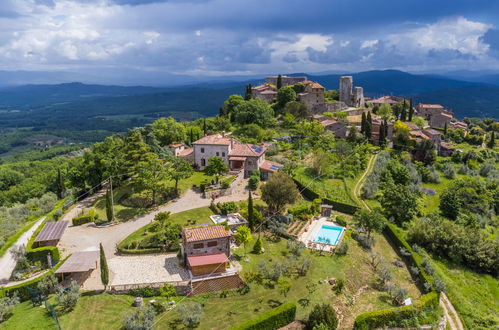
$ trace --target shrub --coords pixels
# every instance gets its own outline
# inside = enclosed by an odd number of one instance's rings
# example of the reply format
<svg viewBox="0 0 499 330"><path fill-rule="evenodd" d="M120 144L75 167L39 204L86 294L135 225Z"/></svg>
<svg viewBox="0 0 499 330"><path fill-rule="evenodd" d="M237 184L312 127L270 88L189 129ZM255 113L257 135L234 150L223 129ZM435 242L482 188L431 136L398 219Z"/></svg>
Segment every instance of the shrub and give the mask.
<svg viewBox="0 0 499 330"><path fill-rule="evenodd" d="M183 304L178 307L178 311L183 322L187 327L192 328L198 325L203 314L203 309L200 303L196 302L192 302L192 303Z"/></svg>
<svg viewBox="0 0 499 330"><path fill-rule="evenodd" d="M233 327L232 330L270 330L277 329L286 325L294 321L296 313L296 303L288 302L266 312L237 326Z"/></svg>
<svg viewBox="0 0 499 330"><path fill-rule="evenodd" d="M451 164L447 163L445 163L442 167L442 171L444 174L446 178L450 179L454 179L456 175L456 172L454 168Z"/></svg>
<svg viewBox="0 0 499 330"><path fill-rule="evenodd" d="M225 215L236 212L238 209L238 205L234 202L226 202L222 203L218 203L217 206L221 213L221 214Z"/></svg>
<svg viewBox="0 0 499 330"><path fill-rule="evenodd" d="M345 286L345 280L343 278L339 278L338 280L337 278L334 289L336 294L340 294L343 290Z"/></svg>
<svg viewBox="0 0 499 330"><path fill-rule="evenodd" d="M38 281L37 289L41 291L43 295L47 296L56 292L58 287L58 281L55 275L51 274L52 275L45 276L39 283Z"/></svg>
<svg viewBox="0 0 499 330"><path fill-rule="evenodd" d="M73 310L77 303L80 297L80 291L79 293L80 286L76 281L72 280L68 289L66 289L59 287L57 291L56 300L59 306L61 306L64 311L69 311Z"/></svg>
<svg viewBox="0 0 499 330"><path fill-rule="evenodd" d="M126 330L149 330L153 328L154 324L155 311L153 307L148 307L146 308L141 308L135 311L131 312L125 316L124 324L123 328Z"/></svg>
<svg viewBox="0 0 499 330"><path fill-rule="evenodd" d="M135 289L133 289L129 290L129 294L133 296L150 297L152 297L160 295L159 293L159 289L155 288L153 288L150 286L146 286L146 287Z"/></svg>
<svg viewBox="0 0 499 330"><path fill-rule="evenodd" d="M153 204L152 195L149 191L144 191L136 193L135 193L126 198L121 201L121 205L134 208L146 208L152 205Z"/></svg>
<svg viewBox="0 0 499 330"><path fill-rule="evenodd" d="M373 237L369 237L365 235L356 235L356 239L361 246L366 249L371 249L374 244L374 239Z"/></svg>
<svg viewBox="0 0 499 330"><path fill-rule="evenodd" d="M96 220L98 220L98 215L95 214L95 210L93 209L91 209L87 214L73 218L72 221L73 226L77 226L88 223L93 222Z"/></svg>
<svg viewBox="0 0 499 330"><path fill-rule="evenodd" d="M12 311L20 302L19 298L15 294L13 297L9 297L1 298L0 301L0 322L6 321L5 320L9 317L10 317Z"/></svg>
<svg viewBox="0 0 499 330"><path fill-rule="evenodd" d="M176 295L176 291L175 287L172 284L166 283L161 287L159 289L159 294L163 297L171 297Z"/></svg>
<svg viewBox="0 0 499 330"><path fill-rule="evenodd" d="M321 324L327 325L328 329L333 330L337 328L338 324L338 319L335 311L330 304L325 303L320 305L319 304L315 305L309 315L307 322L307 329L311 330L315 327Z"/></svg>
<svg viewBox="0 0 499 330"><path fill-rule="evenodd" d="M260 237L258 237L254 245L253 250L252 252L256 254L261 254L263 250L263 246Z"/></svg>
<svg viewBox="0 0 499 330"><path fill-rule="evenodd" d="M340 255L346 255L348 253L349 247L349 243L345 241L343 241L335 250L335 254Z"/></svg>
<svg viewBox="0 0 499 330"><path fill-rule="evenodd" d="M259 176L253 175L249 178L248 182L248 186L250 190L255 190L257 189L260 182L260 180Z"/></svg>
<svg viewBox="0 0 499 330"><path fill-rule="evenodd" d="M335 222L339 225L345 227L347 226L347 224L345 216L341 215L340 215L336 217Z"/></svg>

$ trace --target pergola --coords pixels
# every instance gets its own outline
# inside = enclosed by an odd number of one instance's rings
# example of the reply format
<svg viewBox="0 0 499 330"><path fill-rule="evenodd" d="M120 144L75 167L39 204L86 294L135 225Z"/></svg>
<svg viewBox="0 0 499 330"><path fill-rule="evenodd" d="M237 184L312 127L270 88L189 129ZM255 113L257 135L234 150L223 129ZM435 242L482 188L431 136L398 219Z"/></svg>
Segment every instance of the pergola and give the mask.
<svg viewBox="0 0 499 330"><path fill-rule="evenodd" d="M61 274L63 282L64 280L64 276L69 274L71 276L77 276L78 280L80 281L84 280L84 277L89 275L91 271L92 271L98 268L99 251L80 251L72 254L60 268L55 271L55 274Z"/></svg>
<svg viewBox="0 0 499 330"><path fill-rule="evenodd" d="M59 240L61 239L64 232L70 221L58 221L56 222L47 222L37 236L33 242L38 246L56 246Z"/></svg>

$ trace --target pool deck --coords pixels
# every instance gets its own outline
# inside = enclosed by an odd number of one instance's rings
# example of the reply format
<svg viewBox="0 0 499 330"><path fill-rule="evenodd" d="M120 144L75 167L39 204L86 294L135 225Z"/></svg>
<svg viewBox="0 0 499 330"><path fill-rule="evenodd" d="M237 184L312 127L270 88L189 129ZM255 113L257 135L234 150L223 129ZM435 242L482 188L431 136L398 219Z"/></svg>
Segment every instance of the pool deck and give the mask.
<svg viewBox="0 0 499 330"><path fill-rule="evenodd" d="M332 221L328 221L329 218L322 217L322 218L313 221L311 225L307 229L307 230L302 233L298 239L305 244L308 248L330 252L332 252L336 246L341 243L342 240L345 233L345 228ZM334 245L320 243L314 242L314 239L323 225L332 226L343 228L342 232L337 242L338 244Z"/></svg>

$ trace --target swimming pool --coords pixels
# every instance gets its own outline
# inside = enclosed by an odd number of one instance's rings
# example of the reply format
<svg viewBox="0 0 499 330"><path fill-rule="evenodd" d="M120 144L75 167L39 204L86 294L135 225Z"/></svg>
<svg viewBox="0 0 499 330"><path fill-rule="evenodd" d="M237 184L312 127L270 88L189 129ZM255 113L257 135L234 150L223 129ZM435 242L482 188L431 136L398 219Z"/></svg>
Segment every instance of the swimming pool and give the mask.
<svg viewBox="0 0 499 330"><path fill-rule="evenodd" d="M335 245L337 244L343 230L343 228L334 226L322 225L322 226L315 237L313 241L319 243L323 243L331 245Z"/></svg>

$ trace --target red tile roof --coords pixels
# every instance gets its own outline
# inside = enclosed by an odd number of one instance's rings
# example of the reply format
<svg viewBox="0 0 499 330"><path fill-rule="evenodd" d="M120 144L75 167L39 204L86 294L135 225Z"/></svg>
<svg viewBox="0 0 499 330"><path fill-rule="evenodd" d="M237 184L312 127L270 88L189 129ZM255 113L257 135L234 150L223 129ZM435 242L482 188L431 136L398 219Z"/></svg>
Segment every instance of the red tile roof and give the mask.
<svg viewBox="0 0 499 330"><path fill-rule="evenodd" d="M193 153L193 148L185 148L185 149L180 152L179 152L178 156L180 157L184 157L188 156Z"/></svg>
<svg viewBox="0 0 499 330"><path fill-rule="evenodd" d="M188 256L187 258L189 266L193 267L207 265L226 263L230 261L229 260L225 253L221 253L217 254L204 255L192 256Z"/></svg>
<svg viewBox="0 0 499 330"><path fill-rule="evenodd" d="M435 109L444 109L444 107L442 105L438 104L420 104L422 103L418 104L419 109L420 108Z"/></svg>
<svg viewBox="0 0 499 330"><path fill-rule="evenodd" d="M261 146L249 144L235 143L232 149L229 154L229 157L237 156L244 157L258 157L264 153L266 149L264 146Z"/></svg>
<svg viewBox="0 0 499 330"><path fill-rule="evenodd" d="M417 130L413 130L409 132L410 135L415 137L419 137L425 139L429 139L429 137L422 132Z"/></svg>
<svg viewBox="0 0 499 330"><path fill-rule="evenodd" d="M176 148L176 147L180 147L184 145L183 143L173 143L175 144L170 144L169 147Z"/></svg>
<svg viewBox="0 0 499 330"><path fill-rule="evenodd" d="M193 143L193 144L206 145L230 145L231 141L230 137L223 136L220 134L215 134L213 135L209 135L205 136L198 140L194 142Z"/></svg>
<svg viewBox="0 0 499 330"><path fill-rule="evenodd" d="M328 120L324 120L320 122L320 124L321 126L326 127L333 124L337 123L338 121L334 119L326 119Z"/></svg>
<svg viewBox="0 0 499 330"><path fill-rule="evenodd" d="M262 171L271 172L275 172L279 169L285 166L282 166L284 165L278 163L267 160L265 160L260 167L261 172Z"/></svg>
<svg viewBox="0 0 499 330"><path fill-rule="evenodd" d="M220 225L215 225L211 226L207 226L190 228L183 228L182 231L185 238L186 242L190 242L201 241L220 238L227 237L231 236L230 232L226 231L224 226Z"/></svg>

